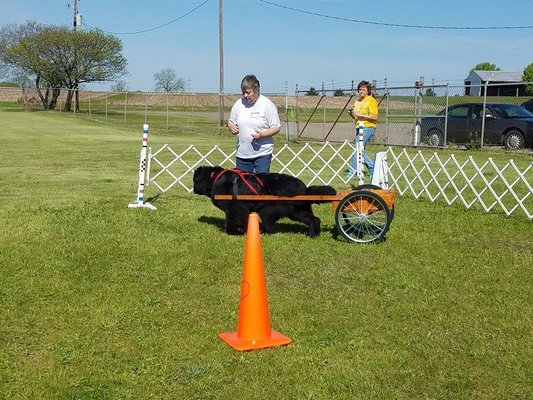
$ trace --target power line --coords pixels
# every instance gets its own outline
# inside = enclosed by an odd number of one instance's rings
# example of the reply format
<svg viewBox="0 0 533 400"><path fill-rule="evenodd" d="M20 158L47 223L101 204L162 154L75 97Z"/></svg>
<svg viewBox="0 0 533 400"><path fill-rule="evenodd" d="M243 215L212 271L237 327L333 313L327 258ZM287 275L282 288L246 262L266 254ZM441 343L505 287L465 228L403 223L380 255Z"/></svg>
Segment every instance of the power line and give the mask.
<svg viewBox="0 0 533 400"><path fill-rule="evenodd" d="M192 13L207 3L210 0L205 0L205 1L191 10L180 16L170 21L155 27L143 30L131 32L116 32L102 31L109 34L120 35L131 35L144 33L156 30L171 24L183 18ZM85 24L89 27L91 25Z"/></svg>
<svg viewBox="0 0 533 400"><path fill-rule="evenodd" d="M323 14L290 7L265 0L257 0L266 4L285 9L301 13L320 17L357 23L382 26L398 27L407 28L428 29L451 30L501 30L524 29L529 29L533 28L533 25L525 26L470 26L472 27L464 26L442 26L420 25L401 24L370 21L354 19Z"/></svg>

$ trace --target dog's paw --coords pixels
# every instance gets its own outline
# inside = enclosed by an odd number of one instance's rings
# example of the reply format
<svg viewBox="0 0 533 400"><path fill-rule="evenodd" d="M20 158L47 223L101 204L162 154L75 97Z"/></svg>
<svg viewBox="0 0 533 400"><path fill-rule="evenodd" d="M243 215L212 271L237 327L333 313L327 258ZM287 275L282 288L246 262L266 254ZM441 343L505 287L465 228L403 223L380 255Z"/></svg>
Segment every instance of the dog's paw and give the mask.
<svg viewBox="0 0 533 400"><path fill-rule="evenodd" d="M239 227L233 226L231 227L227 227L225 228L225 232L230 235L239 236L245 235L246 231L244 228L245 227Z"/></svg>
<svg viewBox="0 0 533 400"><path fill-rule="evenodd" d="M320 235L320 231L316 232L317 231L309 231L306 233L306 237L307 236L311 238L314 238L319 236Z"/></svg>

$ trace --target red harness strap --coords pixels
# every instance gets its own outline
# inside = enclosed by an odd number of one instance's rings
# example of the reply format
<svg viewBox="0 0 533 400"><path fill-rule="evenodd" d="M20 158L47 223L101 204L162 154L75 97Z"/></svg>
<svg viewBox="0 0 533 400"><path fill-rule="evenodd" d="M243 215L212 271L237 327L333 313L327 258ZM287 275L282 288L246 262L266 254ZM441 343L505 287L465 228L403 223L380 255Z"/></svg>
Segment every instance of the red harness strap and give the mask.
<svg viewBox="0 0 533 400"><path fill-rule="evenodd" d="M262 181L257 175L247 172L242 171L237 169L226 169L221 171L220 171L218 175L217 175L213 178L213 172L212 174L213 182L216 182L224 173L228 172L232 172L238 175L242 180L255 195L259 195L260 193L247 181L245 177L250 176L254 177L261 187L265 187Z"/></svg>

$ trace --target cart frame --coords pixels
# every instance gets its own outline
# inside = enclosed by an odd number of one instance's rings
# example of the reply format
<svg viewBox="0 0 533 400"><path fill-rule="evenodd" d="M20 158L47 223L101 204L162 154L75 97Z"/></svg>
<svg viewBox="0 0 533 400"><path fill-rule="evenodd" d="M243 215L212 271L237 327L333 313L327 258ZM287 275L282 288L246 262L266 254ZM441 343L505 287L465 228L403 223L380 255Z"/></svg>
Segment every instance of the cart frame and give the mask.
<svg viewBox="0 0 533 400"><path fill-rule="evenodd" d="M360 243L373 243L383 240L390 227L394 214L395 192L391 189L383 189L373 184L363 184L351 190L338 190L335 195L305 195L287 196L265 195L243 195L235 194L215 195L213 200L222 201L278 201L300 202L304 201L315 202L330 202L335 213L335 225L340 234L349 242Z"/></svg>

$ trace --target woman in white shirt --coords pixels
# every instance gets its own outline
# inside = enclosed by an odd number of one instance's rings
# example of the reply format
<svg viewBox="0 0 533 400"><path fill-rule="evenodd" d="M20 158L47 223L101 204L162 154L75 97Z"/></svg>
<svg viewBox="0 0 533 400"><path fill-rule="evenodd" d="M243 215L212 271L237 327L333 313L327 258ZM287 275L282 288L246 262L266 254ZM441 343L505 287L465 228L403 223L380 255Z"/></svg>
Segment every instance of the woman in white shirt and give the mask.
<svg viewBox="0 0 533 400"><path fill-rule="evenodd" d="M273 136L280 131L281 125L276 106L266 97L260 94L260 84L255 75L246 75L241 82L242 98L235 102L231 110L228 126L232 134L238 136L237 149L236 168L243 171L253 173L269 173L274 143Z"/></svg>

